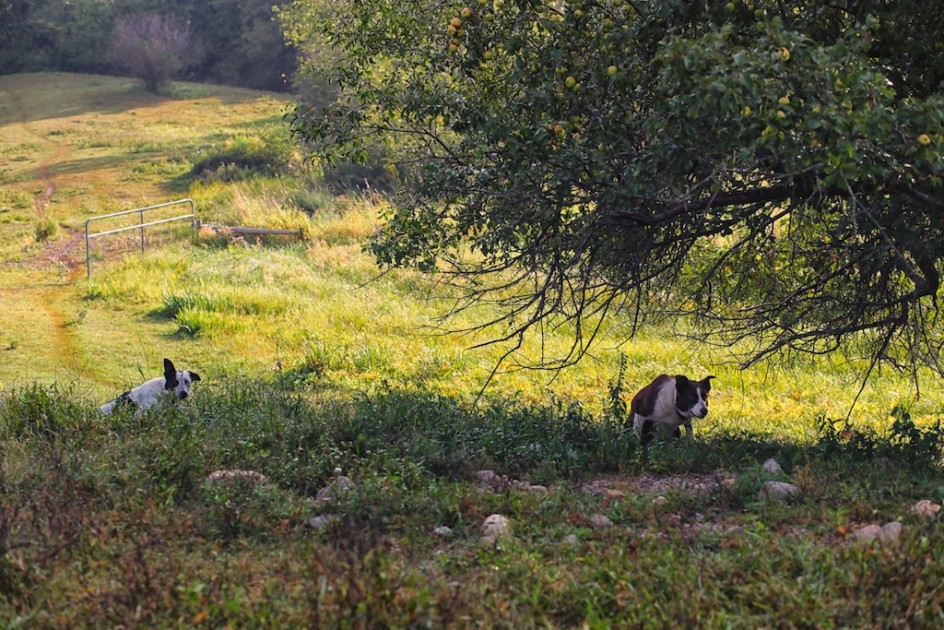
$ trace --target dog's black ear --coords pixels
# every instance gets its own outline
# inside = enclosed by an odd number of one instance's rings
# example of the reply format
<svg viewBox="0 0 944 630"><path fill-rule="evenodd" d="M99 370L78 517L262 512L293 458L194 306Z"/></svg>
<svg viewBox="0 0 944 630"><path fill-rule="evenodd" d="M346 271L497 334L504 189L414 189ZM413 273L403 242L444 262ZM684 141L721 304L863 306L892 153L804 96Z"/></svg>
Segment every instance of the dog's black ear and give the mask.
<svg viewBox="0 0 944 630"><path fill-rule="evenodd" d="M202 380L198 373L191 371L189 371L190 376L192 381L198 381Z"/></svg>
<svg viewBox="0 0 944 630"><path fill-rule="evenodd" d="M163 363L164 367L165 389L173 389L178 385L176 368L170 359L164 358Z"/></svg>
<svg viewBox="0 0 944 630"><path fill-rule="evenodd" d="M717 378L714 376L706 376L701 382L701 383L704 388L706 392L711 390L711 386L710 380Z"/></svg>
<svg viewBox="0 0 944 630"><path fill-rule="evenodd" d="M676 375L675 377L676 385L676 389L682 389L689 385L689 380L686 376L682 375Z"/></svg>

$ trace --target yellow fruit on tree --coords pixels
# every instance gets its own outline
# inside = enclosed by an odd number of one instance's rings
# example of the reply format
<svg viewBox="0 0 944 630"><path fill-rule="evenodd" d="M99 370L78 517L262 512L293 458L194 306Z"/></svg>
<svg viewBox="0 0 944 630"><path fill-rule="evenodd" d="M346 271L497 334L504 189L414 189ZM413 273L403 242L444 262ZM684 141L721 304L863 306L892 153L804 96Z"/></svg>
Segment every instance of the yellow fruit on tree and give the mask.
<svg viewBox="0 0 944 630"><path fill-rule="evenodd" d="M780 59L783 61L788 61L790 58L791 54L788 48L784 47L783 46L780 50Z"/></svg>
<svg viewBox="0 0 944 630"><path fill-rule="evenodd" d="M927 146L931 144L931 137L927 134L921 134L917 137L919 144L924 145L922 146Z"/></svg>

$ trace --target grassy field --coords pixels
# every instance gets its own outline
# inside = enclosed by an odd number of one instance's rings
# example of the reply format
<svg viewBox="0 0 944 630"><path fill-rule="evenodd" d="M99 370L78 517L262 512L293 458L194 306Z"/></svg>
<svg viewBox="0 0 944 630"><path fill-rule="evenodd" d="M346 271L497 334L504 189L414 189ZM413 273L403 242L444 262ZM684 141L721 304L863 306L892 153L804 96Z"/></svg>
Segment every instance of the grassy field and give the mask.
<svg viewBox="0 0 944 630"><path fill-rule="evenodd" d="M472 626L931 626L941 623L944 535L908 509L917 499L944 500L940 462L942 387L926 378L918 400L908 380L886 372L870 380L851 415L863 366L841 358L739 371L732 350L706 349L660 329L623 342L617 321L585 362L558 375L522 370L499 374L477 405L473 403L502 349L469 350L486 336L441 335L436 318L449 305L448 292L420 274L380 272L362 249L384 201L372 196L332 197L289 143L282 120L285 102L272 94L183 83L156 97L129 80L87 75L0 75L0 269L0 485L0 617L25 626ZM617 400L662 372L717 375L710 416L697 424L695 445L657 445L648 460L623 425ZM305 239L255 240L204 231L192 242L186 228L155 228L143 256L132 234L96 240L91 280L86 280L84 224L91 216L191 197L204 223L301 229ZM164 356L203 375L191 403L140 417L97 415L95 406L158 373ZM857 526L900 519L906 528L898 545L864 546L850 540ZM478 526L492 512L510 517L514 535L494 547L480 544ZM476 485L474 473L481 468L548 486L547 492ZM759 489L770 479L793 481L804 494L786 503L760 498ZM327 503L314 500L341 468L355 488ZM255 470L267 478L210 482L208 474L219 469ZM786 472L765 473L760 463L776 456ZM567 345L562 333L546 342L551 352ZM606 515L612 526L593 526L596 515ZM521 351L528 357L541 351L536 342Z"/></svg>

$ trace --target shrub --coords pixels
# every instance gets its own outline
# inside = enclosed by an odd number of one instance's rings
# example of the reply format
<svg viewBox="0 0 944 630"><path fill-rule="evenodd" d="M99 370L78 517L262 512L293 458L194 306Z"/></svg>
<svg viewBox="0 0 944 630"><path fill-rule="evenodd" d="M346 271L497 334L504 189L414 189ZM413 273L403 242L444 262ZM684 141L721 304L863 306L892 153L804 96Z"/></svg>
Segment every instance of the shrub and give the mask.
<svg viewBox="0 0 944 630"><path fill-rule="evenodd" d="M341 194L354 191L372 191L387 192L394 188L396 180L394 172L387 166L388 156L384 152L374 151L369 153L364 161L360 163L346 160L341 160L324 167L324 183L334 194Z"/></svg>
<svg viewBox="0 0 944 630"><path fill-rule="evenodd" d="M55 239L58 235L60 231L60 226L57 220L48 216L37 221L35 225L35 242L43 242Z"/></svg>
<svg viewBox="0 0 944 630"><path fill-rule="evenodd" d="M228 181L243 179L255 174L270 175L284 174L290 167L294 157L295 148L289 138L276 135L266 137L241 135L226 141L223 146L206 151L204 155L198 155L191 169L191 175L198 178Z"/></svg>

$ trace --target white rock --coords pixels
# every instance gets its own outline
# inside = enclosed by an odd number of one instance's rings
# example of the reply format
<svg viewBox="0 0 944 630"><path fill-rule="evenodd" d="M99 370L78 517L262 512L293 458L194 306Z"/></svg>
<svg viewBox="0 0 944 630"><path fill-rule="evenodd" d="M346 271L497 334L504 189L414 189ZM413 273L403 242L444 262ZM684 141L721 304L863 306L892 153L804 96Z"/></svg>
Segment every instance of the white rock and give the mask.
<svg viewBox="0 0 944 630"><path fill-rule="evenodd" d="M545 485L529 485L526 490L533 493L547 493L548 489Z"/></svg>
<svg viewBox="0 0 944 630"><path fill-rule="evenodd" d="M860 542L868 542L880 538L882 534L882 529L879 525L871 524L856 530L853 535L854 539Z"/></svg>
<svg viewBox="0 0 944 630"><path fill-rule="evenodd" d="M321 502L326 502L330 501L341 493L348 491L354 488L354 484L352 480L346 476L340 475L335 478L329 485L319 490L316 496L316 501Z"/></svg>
<svg viewBox="0 0 944 630"><path fill-rule="evenodd" d="M486 485L493 490L501 490L508 484L507 479L498 475L492 470L477 471L475 475L480 484Z"/></svg>
<svg viewBox="0 0 944 630"><path fill-rule="evenodd" d="M777 474L782 472L782 468L778 462L773 458L769 458L764 462L763 466L763 470L768 473Z"/></svg>
<svg viewBox="0 0 944 630"><path fill-rule="evenodd" d="M321 515L308 519L307 523L308 527L316 531L322 531L339 521L339 516L331 514L327 515Z"/></svg>
<svg viewBox="0 0 944 630"><path fill-rule="evenodd" d="M892 542L898 541L901 535L903 527L901 523L897 521L892 521L882 526L881 530L882 530L881 538L885 541Z"/></svg>
<svg viewBox="0 0 944 630"><path fill-rule="evenodd" d="M764 485L760 492L761 496L769 499L784 500L790 497L800 495L800 489L796 486L787 482L773 481L767 481Z"/></svg>
<svg viewBox="0 0 944 630"><path fill-rule="evenodd" d="M912 506L911 511L921 516L931 519L937 519L940 515L941 505L925 499L919 501Z"/></svg>
<svg viewBox="0 0 944 630"><path fill-rule="evenodd" d="M562 543L568 545L574 545L578 543L578 539L576 534L569 534L562 539Z"/></svg>
<svg viewBox="0 0 944 630"><path fill-rule="evenodd" d="M852 534L856 541L864 543L879 540L885 542L896 542L900 537L902 530L901 522L893 521L881 526L871 524L861 528Z"/></svg>
<svg viewBox="0 0 944 630"><path fill-rule="evenodd" d="M503 516L499 514L492 514L485 519L480 528L483 542L489 543L493 543L500 539L509 535L511 527L509 521Z"/></svg>
<svg viewBox="0 0 944 630"><path fill-rule="evenodd" d="M602 529L607 528L613 526L613 521L606 516L602 514L597 513L590 516L589 522L591 526L597 529Z"/></svg>
<svg viewBox="0 0 944 630"><path fill-rule="evenodd" d="M433 529L433 533L438 536L443 537L448 537L452 532L451 528L447 526L438 526Z"/></svg>
<svg viewBox="0 0 944 630"><path fill-rule="evenodd" d="M665 496L659 495L652 500L652 505L655 507L659 507L665 505L668 501Z"/></svg>

